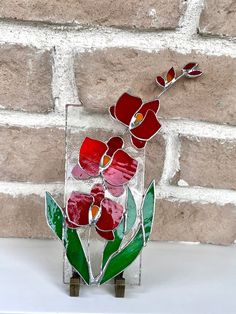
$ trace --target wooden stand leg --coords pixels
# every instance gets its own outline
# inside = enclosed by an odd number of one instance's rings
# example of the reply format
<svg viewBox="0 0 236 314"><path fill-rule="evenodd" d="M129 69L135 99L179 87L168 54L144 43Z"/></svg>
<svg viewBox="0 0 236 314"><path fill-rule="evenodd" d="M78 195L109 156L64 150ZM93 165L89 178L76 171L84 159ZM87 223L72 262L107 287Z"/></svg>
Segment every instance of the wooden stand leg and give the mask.
<svg viewBox="0 0 236 314"><path fill-rule="evenodd" d="M115 296L118 298L124 298L125 294L125 278L123 276L123 272L121 273L114 278L115 284Z"/></svg>
<svg viewBox="0 0 236 314"><path fill-rule="evenodd" d="M70 296L73 297L77 297L79 296L80 284L80 276L77 274L79 273L73 272L73 274L71 278L70 279Z"/></svg>

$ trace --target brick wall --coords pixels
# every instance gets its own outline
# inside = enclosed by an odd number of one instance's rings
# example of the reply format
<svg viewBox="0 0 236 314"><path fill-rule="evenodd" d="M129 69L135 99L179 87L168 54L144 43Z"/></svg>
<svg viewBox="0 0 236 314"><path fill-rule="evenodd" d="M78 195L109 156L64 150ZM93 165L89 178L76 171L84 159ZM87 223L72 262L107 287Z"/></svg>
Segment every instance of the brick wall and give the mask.
<svg viewBox="0 0 236 314"><path fill-rule="evenodd" d="M161 99L161 108L159 115L163 126L161 134L151 141L147 155L147 180L155 175L157 186L157 207L152 240L198 241L206 243L223 244L233 243L236 238L236 109L235 101L236 65L236 3L228 0L201 0L129 1L117 0L85 1L3 0L0 4L0 201L0 237L51 237L44 218L44 193L46 189L62 200L64 173L64 140L65 104L82 102L87 109L104 112L124 92L128 90L146 100L150 100L160 92L153 82L157 74L162 74L172 66L180 68L189 61L198 61L205 75L195 80L182 80Z"/></svg>

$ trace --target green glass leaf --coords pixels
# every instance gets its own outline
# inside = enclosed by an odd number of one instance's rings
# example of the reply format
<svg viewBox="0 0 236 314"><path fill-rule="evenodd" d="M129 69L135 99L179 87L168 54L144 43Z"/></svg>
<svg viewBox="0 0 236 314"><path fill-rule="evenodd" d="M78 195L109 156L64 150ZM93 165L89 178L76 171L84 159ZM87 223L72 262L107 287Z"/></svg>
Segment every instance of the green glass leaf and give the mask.
<svg viewBox="0 0 236 314"><path fill-rule="evenodd" d="M106 282L120 273L133 262L140 253L141 250L144 244L142 226L140 226L139 230L129 244L120 252L113 257L106 268L103 276L101 280L100 284L102 284Z"/></svg>
<svg viewBox="0 0 236 314"><path fill-rule="evenodd" d="M88 285L89 285L90 281L89 270L88 264L83 248L82 244L78 235L76 231L76 229L72 229L65 227L64 230L64 244L66 252L67 257L70 263Z"/></svg>
<svg viewBox="0 0 236 314"><path fill-rule="evenodd" d="M145 242L147 242L149 238L151 232L152 224L154 216L155 210L155 181L152 181L152 182L148 188L144 198L142 209L143 217L143 221L145 236Z"/></svg>
<svg viewBox="0 0 236 314"><path fill-rule="evenodd" d="M49 225L53 232L57 235L60 240L62 240L62 234L64 241L64 245L66 252L67 257L70 263L80 275L87 284L89 284L89 272L87 260L85 256L83 248L80 240L75 229L71 229L64 226L64 235L63 232L64 218L62 209L48 192L46 194L46 213L47 221Z"/></svg>
<svg viewBox="0 0 236 314"><path fill-rule="evenodd" d="M125 232L128 233L132 228L136 220L137 215L136 210L136 206L134 198L131 191L129 187L127 187L127 191L128 195L126 205L127 215L126 228Z"/></svg>
<svg viewBox="0 0 236 314"><path fill-rule="evenodd" d="M105 266L110 256L118 250L122 241L124 234L124 226L126 223L126 229L125 231L126 233L131 230L136 220L136 205L131 191L129 187L127 189L127 199L126 206L127 216L126 221L124 218L117 229L115 230L114 235L115 239L113 241L109 241L106 246L103 255L102 269Z"/></svg>
<svg viewBox="0 0 236 314"><path fill-rule="evenodd" d="M108 260L111 255L118 250L122 241L124 234L124 218L114 233L114 240L112 241L108 241L108 242L105 247L103 254L102 268L104 268L104 267Z"/></svg>
<svg viewBox="0 0 236 314"><path fill-rule="evenodd" d="M62 240L62 236L63 224L64 219L63 214L61 208L50 194L51 193L46 192L46 200L45 198L46 204L46 216L48 224L51 229L57 236L60 240Z"/></svg>
<svg viewBox="0 0 236 314"><path fill-rule="evenodd" d="M136 234L126 247L123 248L123 250L113 256L105 269L104 274L101 280L100 285L106 282L120 273L133 262L140 253L143 247L149 238L151 230L153 220L154 216L155 204L155 181L153 181L148 188L145 195L142 208L143 216L143 225L140 226ZM144 235L145 237L145 243L144 240ZM136 213L136 207L135 210Z"/></svg>

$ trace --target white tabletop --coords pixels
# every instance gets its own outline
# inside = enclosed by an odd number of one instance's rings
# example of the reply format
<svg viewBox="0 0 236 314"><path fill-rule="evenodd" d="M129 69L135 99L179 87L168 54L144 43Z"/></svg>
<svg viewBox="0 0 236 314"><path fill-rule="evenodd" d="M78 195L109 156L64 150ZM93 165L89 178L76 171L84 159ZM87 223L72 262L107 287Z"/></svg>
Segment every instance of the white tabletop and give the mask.
<svg viewBox="0 0 236 314"><path fill-rule="evenodd" d="M194 313L202 314L215 313L225 314L236 313L236 246L226 247L203 245L194 245L179 243L166 243L150 242L143 252L143 268L142 285L138 287L127 287L125 299L119 299L114 297L113 287L109 286L93 287L81 287L80 297L73 298L68 296L68 287L62 283L62 247L59 242L51 240L0 239L0 313L171 313L175 314Z"/></svg>

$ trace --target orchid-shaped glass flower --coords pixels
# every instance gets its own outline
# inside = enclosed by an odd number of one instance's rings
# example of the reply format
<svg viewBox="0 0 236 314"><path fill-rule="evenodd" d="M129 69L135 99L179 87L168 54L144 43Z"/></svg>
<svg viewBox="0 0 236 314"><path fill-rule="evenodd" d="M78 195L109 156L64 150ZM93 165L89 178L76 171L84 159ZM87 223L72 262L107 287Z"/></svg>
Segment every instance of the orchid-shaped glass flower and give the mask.
<svg viewBox="0 0 236 314"><path fill-rule="evenodd" d="M96 177L100 175L103 177L105 186L113 196L120 196L124 191L124 185L128 183L132 179L135 174L137 170L138 162L134 159L122 149L123 145L123 140L119 137L113 137L106 143L99 140L94 139L86 137L81 146L78 158L78 164L73 168L72 173L73 177L78 180L85 179L92 177Z"/></svg>
<svg viewBox="0 0 236 314"><path fill-rule="evenodd" d="M158 111L159 107L159 100L155 100L150 102L144 103L142 102L141 98L133 96L125 92L119 99L115 105L110 107L110 113L112 117L128 127L131 135L131 140L135 147L139 148L143 148L148 140L155 136L161 127L156 115Z"/></svg>
<svg viewBox="0 0 236 314"><path fill-rule="evenodd" d="M194 78L199 77L203 72L197 69L198 65L197 63L191 62L183 67L180 75L176 77L176 73L173 67L167 72L166 79L161 76L156 76L156 84L163 89L157 98L150 102L144 103L142 102L141 98L133 96L125 92L118 100L116 104L110 107L110 113L113 118L128 127L133 145L137 148L144 148L147 142L148 141L157 134L161 127L161 126L157 118L157 113L159 109L159 99L161 95L162 95L182 77L190 78Z"/></svg>
<svg viewBox="0 0 236 314"><path fill-rule="evenodd" d="M80 227L89 226L95 226L97 233L102 237L107 240L113 240L114 238L113 230L117 228L120 223L122 219L124 210L122 205L110 199L105 197L105 193L104 188L102 184L95 184L92 188L90 194L85 194L77 192L72 192L69 198L65 212L66 216L66 223L69 228L76 229Z"/></svg>

